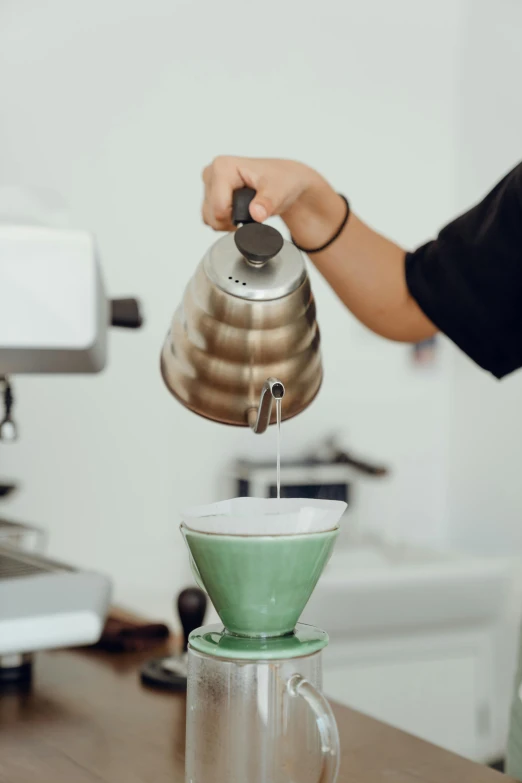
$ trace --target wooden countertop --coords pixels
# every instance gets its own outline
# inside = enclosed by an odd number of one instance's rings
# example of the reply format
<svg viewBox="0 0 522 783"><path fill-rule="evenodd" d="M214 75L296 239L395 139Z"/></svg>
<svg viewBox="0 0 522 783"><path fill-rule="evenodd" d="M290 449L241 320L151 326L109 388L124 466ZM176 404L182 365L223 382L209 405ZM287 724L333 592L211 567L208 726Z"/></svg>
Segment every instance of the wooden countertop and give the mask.
<svg viewBox="0 0 522 783"><path fill-rule="evenodd" d="M0 783L184 783L185 696L152 691L141 686L138 677L139 662L150 655L110 655L97 652L72 652L67 651L37 655L33 689L24 695L3 693L0 697ZM341 738L342 762L339 783L507 783L511 779L462 759L346 708L338 706L335 710Z"/></svg>

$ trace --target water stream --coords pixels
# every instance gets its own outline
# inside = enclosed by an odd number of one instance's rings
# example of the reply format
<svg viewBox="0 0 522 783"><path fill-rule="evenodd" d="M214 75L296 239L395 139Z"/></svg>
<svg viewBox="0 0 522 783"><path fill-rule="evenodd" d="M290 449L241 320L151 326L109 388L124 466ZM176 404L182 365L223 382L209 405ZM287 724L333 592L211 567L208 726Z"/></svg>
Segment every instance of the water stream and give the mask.
<svg viewBox="0 0 522 783"><path fill-rule="evenodd" d="M276 401L276 410L277 442L276 463L277 479L277 498L280 499L280 469L281 447L281 411L282 399L277 397Z"/></svg>

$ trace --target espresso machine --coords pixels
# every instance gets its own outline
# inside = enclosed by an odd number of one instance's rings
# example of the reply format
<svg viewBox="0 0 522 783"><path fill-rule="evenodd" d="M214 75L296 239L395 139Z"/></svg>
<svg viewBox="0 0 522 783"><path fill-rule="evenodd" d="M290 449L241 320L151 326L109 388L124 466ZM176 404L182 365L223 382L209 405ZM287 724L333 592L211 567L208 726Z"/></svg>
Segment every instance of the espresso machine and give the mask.
<svg viewBox="0 0 522 783"><path fill-rule="evenodd" d="M188 637L186 783L332 783L338 778L339 742L335 718L321 690L321 651L329 641L325 631L297 622L331 554L346 503L332 500L238 498L184 512L182 528L196 582L208 594L223 623L194 629ZM315 304L303 255L272 226L254 223L248 207L256 191L243 187L233 195L233 220L238 230L223 236L207 251L185 291L161 351L161 373L173 397L197 414L223 424L248 427L260 434L280 416L283 422L305 410L318 393L323 377Z"/></svg>
<svg viewBox="0 0 522 783"><path fill-rule="evenodd" d="M111 326L135 329L142 325L140 302L133 298L111 299L107 296L95 239L89 231L67 229L48 219L48 212L31 191L0 188L0 444L12 443L19 436L14 377L20 374L88 374L102 372L108 360L108 336ZM44 557L42 550L45 536L37 529L0 517L0 687L25 686L31 682L33 653L42 650L96 643L102 632L111 597L111 582L107 575L74 567ZM12 482L0 482L0 497L15 491Z"/></svg>

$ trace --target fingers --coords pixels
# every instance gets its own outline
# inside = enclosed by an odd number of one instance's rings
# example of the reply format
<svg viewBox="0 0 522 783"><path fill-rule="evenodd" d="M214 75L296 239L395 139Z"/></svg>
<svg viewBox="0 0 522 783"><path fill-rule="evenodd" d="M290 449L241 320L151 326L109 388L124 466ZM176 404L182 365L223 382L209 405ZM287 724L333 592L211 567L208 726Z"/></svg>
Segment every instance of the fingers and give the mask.
<svg viewBox="0 0 522 783"><path fill-rule="evenodd" d="M250 205L250 215L258 222L263 222L269 217L282 214L299 196L306 185L306 174L303 165L295 162L271 159L247 158L222 156L215 159L203 172L203 178L205 189L204 201L202 211L204 221L213 228L221 231L233 229L232 214L233 191L246 185L256 190L256 195Z"/></svg>
<svg viewBox="0 0 522 783"><path fill-rule="evenodd" d="M209 166L203 170L203 180L205 187L205 192L202 213L204 222L216 230L225 231L234 229L232 221L232 205L233 191L245 184L238 170L237 158L227 157L219 157Z"/></svg>
<svg viewBox="0 0 522 783"><path fill-rule="evenodd" d="M232 223L231 217L223 219L217 219L211 210L206 200L202 205L202 209L201 211L203 222L215 230L222 231L230 231L235 229L235 227Z"/></svg>

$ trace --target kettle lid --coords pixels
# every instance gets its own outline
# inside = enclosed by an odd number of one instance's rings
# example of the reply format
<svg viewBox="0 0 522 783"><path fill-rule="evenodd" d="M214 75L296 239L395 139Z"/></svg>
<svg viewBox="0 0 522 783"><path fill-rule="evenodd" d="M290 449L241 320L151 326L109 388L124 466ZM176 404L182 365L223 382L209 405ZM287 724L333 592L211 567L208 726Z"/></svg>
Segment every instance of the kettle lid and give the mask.
<svg viewBox="0 0 522 783"><path fill-rule="evenodd" d="M211 247L204 260L205 271L212 282L223 291L236 297L249 300L266 301L281 298L291 293L300 286L306 277L306 268L302 254L293 243L284 240L279 231L273 227L252 221L248 207L256 192L249 188L242 188L234 192L233 207L233 217L235 224L240 226L235 233L228 234L220 239Z"/></svg>

